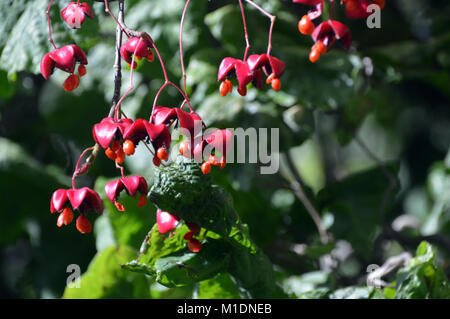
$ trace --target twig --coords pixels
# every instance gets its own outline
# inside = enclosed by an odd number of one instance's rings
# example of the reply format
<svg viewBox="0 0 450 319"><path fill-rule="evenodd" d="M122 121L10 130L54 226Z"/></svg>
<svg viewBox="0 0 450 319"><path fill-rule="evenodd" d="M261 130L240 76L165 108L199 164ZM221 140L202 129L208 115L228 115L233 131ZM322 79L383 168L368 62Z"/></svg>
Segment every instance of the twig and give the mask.
<svg viewBox="0 0 450 319"><path fill-rule="evenodd" d="M242 0L238 0L242 17L243 22L244 34L246 45L246 47L243 60L244 62L247 58L248 52L250 48L248 33L245 16Z"/></svg>
<svg viewBox="0 0 450 319"><path fill-rule="evenodd" d="M380 278L389 274L398 268L404 267L409 261L412 257L411 253L405 252L399 255L388 258L382 266L370 272L367 276L367 286L373 286L377 288L391 286Z"/></svg>
<svg viewBox="0 0 450 319"><path fill-rule="evenodd" d="M120 97L121 84L122 78L121 67L121 63L120 48L122 45L122 30L119 24L116 29L116 48L114 67L114 93L112 99L112 104L109 111L108 117L113 117L114 115L117 103ZM88 169L92 165L101 149L101 146L97 143L96 143L90 155L86 160L85 164ZM124 0L119 0L118 7L119 5L119 10L118 21L123 22L124 20Z"/></svg>
<svg viewBox="0 0 450 319"><path fill-rule="evenodd" d="M183 11L181 20L180 25L179 39L180 55L180 59L182 71L182 75L184 84L184 91L186 98L188 98L186 81L187 83L187 78L184 65L183 52L182 40L183 32L184 21L187 9L190 2L190 0L187 0Z"/></svg>
<svg viewBox="0 0 450 319"><path fill-rule="evenodd" d="M270 55L271 50L272 46L272 37L273 27L276 20L276 16L274 16L269 13L253 2L254 1L248 0L244 0L248 3L253 6L257 9L263 14L267 16L270 20L271 22L269 32L268 42L267 55Z"/></svg>
<svg viewBox="0 0 450 319"><path fill-rule="evenodd" d="M383 174L389 181L389 186L384 193L382 202L380 206L380 211L379 211L381 219L382 224L384 220L384 214L391 192L396 188L398 184L396 179L390 170L386 167L382 161L378 159L376 155L375 155L355 132L354 134L354 138L357 143L364 151L378 166L381 170Z"/></svg>
<svg viewBox="0 0 450 319"><path fill-rule="evenodd" d="M322 244L328 243L329 237L324 226L320 215L309 199L305 193L303 189L304 184L300 176L297 171L293 162L289 150L286 153L286 158L289 169L294 177L295 181L290 184L290 187L298 198L303 204L316 226L318 230Z"/></svg>
<svg viewBox="0 0 450 319"><path fill-rule="evenodd" d="M49 15L50 11L53 1L54 0L50 0L50 2L46 12L48 22L49 34L49 40L55 49L56 49L56 45L54 43L52 39L52 35L51 24L50 17Z"/></svg>

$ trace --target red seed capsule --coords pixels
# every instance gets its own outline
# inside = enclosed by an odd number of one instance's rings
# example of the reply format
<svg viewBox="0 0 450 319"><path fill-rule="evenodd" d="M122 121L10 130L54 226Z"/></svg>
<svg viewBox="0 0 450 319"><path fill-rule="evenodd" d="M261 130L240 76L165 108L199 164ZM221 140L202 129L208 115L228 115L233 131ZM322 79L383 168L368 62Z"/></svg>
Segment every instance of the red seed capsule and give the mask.
<svg viewBox="0 0 450 319"><path fill-rule="evenodd" d="M125 212L126 209L125 208L121 203L117 202L114 203L114 204L117 209L122 212Z"/></svg>
<svg viewBox="0 0 450 319"><path fill-rule="evenodd" d="M169 155L166 149L162 147L160 147L157 151L157 157L161 160L167 161L169 157Z"/></svg>
<svg viewBox="0 0 450 319"><path fill-rule="evenodd" d="M194 238L191 238L188 243L188 249L193 252L199 252L201 250L202 246L201 242Z"/></svg>
<svg viewBox="0 0 450 319"><path fill-rule="evenodd" d="M64 90L68 91L68 92L72 91L78 87L79 85L79 78L77 75L73 74L72 74L64 81L63 86Z"/></svg>
<svg viewBox="0 0 450 319"><path fill-rule="evenodd" d="M311 34L314 30L315 27L313 22L310 19L308 15L304 15L301 19L298 24L298 28L301 34L307 35Z"/></svg>
<svg viewBox="0 0 450 319"><path fill-rule="evenodd" d="M153 164L158 167L160 166L161 162L161 160L156 156L154 156L153 159Z"/></svg>
<svg viewBox="0 0 450 319"><path fill-rule="evenodd" d="M73 211L69 208L67 206L59 216L57 222L57 226L60 227L64 225L67 225L71 223L73 219Z"/></svg>
<svg viewBox="0 0 450 319"><path fill-rule="evenodd" d="M225 156L222 156L222 157L219 162L219 166L221 170L222 169L226 166L226 161Z"/></svg>
<svg viewBox="0 0 450 319"><path fill-rule="evenodd" d="M149 50L146 57L144 57L148 60L146 61L153 62L155 58L154 54L152 50Z"/></svg>
<svg viewBox="0 0 450 319"><path fill-rule="evenodd" d="M318 50L313 50L315 49L311 50L309 57L309 60L313 63L314 63L320 58L320 54L319 54Z"/></svg>
<svg viewBox="0 0 450 319"><path fill-rule="evenodd" d="M125 142L123 144L123 149L125 153L125 154L129 156L134 154L135 152L135 147L134 143L130 140L125 140Z"/></svg>
<svg viewBox="0 0 450 319"><path fill-rule="evenodd" d="M125 158L125 153L123 149L121 148L119 148L116 152L116 161L118 164L122 164L124 162Z"/></svg>
<svg viewBox="0 0 450 319"><path fill-rule="evenodd" d="M276 91L279 91L281 88L281 81L277 78L276 78L272 80L271 84L272 88Z"/></svg>
<svg viewBox="0 0 450 319"><path fill-rule="evenodd" d="M78 73L80 77L83 77L87 72L86 67L83 65L79 65L78 69Z"/></svg>
<svg viewBox="0 0 450 319"><path fill-rule="evenodd" d="M221 96L226 96L229 92L229 88L226 82L224 81L222 81L220 85L219 89Z"/></svg>
<svg viewBox="0 0 450 319"><path fill-rule="evenodd" d="M323 42L319 40L320 41L318 41L313 45L312 50L317 50L320 55L325 54L327 52L327 48L323 43Z"/></svg>
<svg viewBox="0 0 450 319"><path fill-rule="evenodd" d="M187 240L189 241L193 238L194 234L192 231L188 231L184 236L183 239Z"/></svg>
<svg viewBox="0 0 450 319"><path fill-rule="evenodd" d="M92 229L92 228L91 224L87 218L82 215L80 215L77 219L76 223L76 227L80 233L84 234L86 233L90 233Z"/></svg>
<svg viewBox="0 0 450 319"><path fill-rule="evenodd" d="M225 82L227 84L228 88L228 93L231 93L232 91L233 86L230 80L228 79L226 79Z"/></svg>
<svg viewBox="0 0 450 319"><path fill-rule="evenodd" d="M206 175L210 173L211 169L211 164L208 162L204 162L201 166L202 173Z"/></svg>
<svg viewBox="0 0 450 319"><path fill-rule="evenodd" d="M189 142L185 140L181 142L179 146L179 151L181 155L185 155L185 156L189 155Z"/></svg>
<svg viewBox="0 0 450 319"><path fill-rule="evenodd" d="M144 207L146 205L147 201L146 195L141 195L137 204L138 207Z"/></svg>
<svg viewBox="0 0 450 319"><path fill-rule="evenodd" d="M117 157L115 152L109 147L105 150L105 154L108 158L112 160L116 160L116 156Z"/></svg>

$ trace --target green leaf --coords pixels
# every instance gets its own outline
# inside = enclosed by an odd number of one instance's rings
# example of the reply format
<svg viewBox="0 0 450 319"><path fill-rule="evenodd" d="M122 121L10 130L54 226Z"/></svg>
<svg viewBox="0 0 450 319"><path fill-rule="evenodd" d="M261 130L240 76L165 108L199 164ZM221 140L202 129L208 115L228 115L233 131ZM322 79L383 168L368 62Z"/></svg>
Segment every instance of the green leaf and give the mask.
<svg viewBox="0 0 450 319"><path fill-rule="evenodd" d="M396 293L395 298L403 299L404 298L421 298L432 298L434 299L439 298L446 299L450 298L450 284L445 274L436 262L434 249L428 242L421 242L417 249L415 258L411 259L407 266L398 271L396 281Z"/></svg>
<svg viewBox="0 0 450 319"><path fill-rule="evenodd" d="M193 253L186 249L166 257L159 258L155 263L156 276L156 280L160 283L168 287L175 287L184 286L213 277L218 273L225 270L228 266L229 258L226 248L223 242L215 240L209 240L203 243L201 251L197 253Z"/></svg>
<svg viewBox="0 0 450 319"><path fill-rule="evenodd" d="M234 279L229 274L225 273L220 273L213 278L206 280L200 282L198 289L198 299L239 299L241 296L239 292L238 286L236 284Z"/></svg>
<svg viewBox="0 0 450 319"><path fill-rule="evenodd" d="M194 222L202 227L222 235L227 236L238 221L238 217L233 207L231 196L221 188L212 185L210 175L204 175L201 170L199 164L194 161L182 160L165 167L157 169L154 183L150 191L149 199L162 210L170 212L189 222Z"/></svg>
<svg viewBox="0 0 450 319"><path fill-rule="evenodd" d="M76 299L80 298L87 299L112 298L149 298L149 285L145 277L141 275L126 272L121 268L121 264L126 262L135 255L135 251L131 248L126 246L111 246L96 255L89 266L87 272L81 276L80 287L67 287L62 298L69 299Z"/></svg>

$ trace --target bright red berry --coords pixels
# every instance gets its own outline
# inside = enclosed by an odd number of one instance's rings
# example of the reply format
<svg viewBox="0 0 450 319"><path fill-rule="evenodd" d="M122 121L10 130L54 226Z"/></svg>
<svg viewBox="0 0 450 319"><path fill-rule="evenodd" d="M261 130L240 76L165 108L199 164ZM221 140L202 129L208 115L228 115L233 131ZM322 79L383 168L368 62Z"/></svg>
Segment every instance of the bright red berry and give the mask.
<svg viewBox="0 0 450 319"><path fill-rule="evenodd" d="M219 166L221 170L222 169L226 166L226 161L225 156L222 156L219 162Z"/></svg>
<svg viewBox="0 0 450 319"><path fill-rule="evenodd" d="M189 241L193 238L194 234L192 231L188 231L184 236L183 239L187 240Z"/></svg>
<svg viewBox="0 0 450 319"><path fill-rule="evenodd" d="M347 0L346 3L346 10L351 11L356 10L356 9L358 6L358 4L356 0Z"/></svg>
<svg viewBox="0 0 450 319"><path fill-rule="evenodd" d="M123 148L120 147L116 152L116 161L118 164L122 164L124 162L125 158L125 153L123 149Z"/></svg>
<svg viewBox="0 0 450 319"><path fill-rule="evenodd" d="M146 195L142 194L139 199L139 200L137 204L138 207L142 207L146 205L147 201L147 199Z"/></svg>
<svg viewBox="0 0 450 319"><path fill-rule="evenodd" d="M272 88L276 91L279 91L281 88L281 82L280 80L276 78L277 79L273 79L271 83Z"/></svg>
<svg viewBox="0 0 450 319"><path fill-rule="evenodd" d="M124 205L118 202L115 202L114 204L117 209L122 212L125 212L126 209L125 209Z"/></svg>
<svg viewBox="0 0 450 319"><path fill-rule="evenodd" d="M71 223L74 215L72 210L68 207L67 206L59 216L57 222L57 226L60 227L64 225L67 225Z"/></svg>
<svg viewBox="0 0 450 319"><path fill-rule="evenodd" d="M201 242L194 238L191 238L188 242L188 249L193 252L199 252L201 250L202 246Z"/></svg>
<svg viewBox="0 0 450 319"><path fill-rule="evenodd" d="M123 149L125 153L125 154L129 156L134 154L135 152L135 147L134 143L130 140L127 139L123 144Z"/></svg>
<svg viewBox="0 0 450 319"><path fill-rule="evenodd" d="M87 72L85 65L79 65L78 69L78 73L80 77L83 77Z"/></svg>
<svg viewBox="0 0 450 319"><path fill-rule="evenodd" d="M148 60L146 61L153 62L155 57L153 51L151 50L149 50L147 56L145 58Z"/></svg>
<svg viewBox="0 0 450 319"><path fill-rule="evenodd" d="M193 235L198 236L200 233L201 228L198 224L191 222L186 222L186 224L190 230L193 234Z"/></svg>
<svg viewBox="0 0 450 319"><path fill-rule="evenodd" d="M169 157L169 155L167 151L164 147L160 147L157 151L157 157L161 160L167 161Z"/></svg>
<svg viewBox="0 0 450 319"><path fill-rule="evenodd" d="M179 151L181 155L187 155L185 156L189 155L189 142L185 140L181 142L179 146Z"/></svg>
<svg viewBox="0 0 450 319"><path fill-rule="evenodd" d="M206 175L210 173L211 169L211 164L208 162L204 162L201 166L202 173Z"/></svg>
<svg viewBox="0 0 450 319"><path fill-rule="evenodd" d="M77 75L73 74L72 74L64 81L63 86L64 90L68 91L68 92L72 91L78 87L79 85L79 78Z"/></svg>
<svg viewBox="0 0 450 319"><path fill-rule="evenodd" d="M266 81L266 85L267 84L271 83L275 76L275 75L276 74L272 73L267 77Z"/></svg>
<svg viewBox="0 0 450 319"><path fill-rule="evenodd" d="M208 162L212 165L217 166L219 165L217 159L217 157L216 156L211 154L208 159Z"/></svg>
<svg viewBox="0 0 450 319"><path fill-rule="evenodd" d="M304 15L301 19L298 24L298 28L301 34L307 35L311 34L314 30L315 27L313 22L310 19L308 15Z"/></svg>
<svg viewBox="0 0 450 319"><path fill-rule="evenodd" d="M154 156L153 159L153 164L158 167L160 166L161 162L161 160L156 156Z"/></svg>
<svg viewBox="0 0 450 319"><path fill-rule="evenodd" d="M92 228L91 224L87 218L82 215L80 215L77 219L76 223L76 227L80 233L81 232L83 234L91 232Z"/></svg>
<svg viewBox="0 0 450 319"><path fill-rule="evenodd" d="M227 83L225 82L227 81L222 81L220 85L219 89L221 96L226 96L229 92L229 87Z"/></svg>
<svg viewBox="0 0 450 319"><path fill-rule="evenodd" d="M313 63L314 63L320 58L320 54L317 49L312 49L309 56L309 60Z"/></svg>
<svg viewBox="0 0 450 319"><path fill-rule="evenodd" d="M108 158L112 160L116 160L116 156L117 157L115 152L109 147L105 150L105 154Z"/></svg>
<svg viewBox="0 0 450 319"><path fill-rule="evenodd" d="M225 79L225 81L223 81L227 84L228 88L228 93L231 93L232 91L233 86L230 80L229 79Z"/></svg>
<svg viewBox="0 0 450 319"><path fill-rule="evenodd" d="M327 47L325 46L321 40L318 41L314 44L312 48L313 50L317 50L320 55L325 54L327 51Z"/></svg>

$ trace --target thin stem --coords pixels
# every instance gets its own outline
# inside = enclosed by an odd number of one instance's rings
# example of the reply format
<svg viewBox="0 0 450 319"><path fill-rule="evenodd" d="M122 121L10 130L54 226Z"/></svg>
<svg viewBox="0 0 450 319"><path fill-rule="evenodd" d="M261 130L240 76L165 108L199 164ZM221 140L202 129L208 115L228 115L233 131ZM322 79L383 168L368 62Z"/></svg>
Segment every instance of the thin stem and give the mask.
<svg viewBox="0 0 450 319"><path fill-rule="evenodd" d="M124 167L119 165L116 160L115 165L116 163L116 168L120 169L122 177L123 178L125 178L124 171Z"/></svg>
<svg viewBox="0 0 450 319"><path fill-rule="evenodd" d="M183 80L184 84L184 92L186 97L188 97L187 90L187 86L186 81L187 83L187 78L184 65L183 52L182 40L184 21L185 17L190 0L187 0L183 11L181 20L180 25L179 43L180 49L180 59L182 71Z"/></svg>
<svg viewBox="0 0 450 319"><path fill-rule="evenodd" d="M191 112L193 111L189 100L183 91L177 86L170 81L169 81L164 63L155 43L153 41L153 48L154 48L160 62L160 63L163 73L165 81L161 88L158 91L155 97L152 109L151 115L149 121L152 122L154 114L154 111L160 94L165 87L169 85L172 86L178 90L185 100L189 107Z"/></svg>
<svg viewBox="0 0 450 319"><path fill-rule="evenodd" d="M124 26L124 24L120 22L110 10L109 8L108 1L109 0L104 0L105 6L105 12L106 12L114 19L121 29L127 36L128 37L130 37L129 33ZM122 5L123 7L123 2Z"/></svg>
<svg viewBox="0 0 450 319"><path fill-rule="evenodd" d="M167 74L164 63L155 43L153 43L153 46L160 62L161 67L163 72L163 77L164 75L165 82L169 82Z"/></svg>
<svg viewBox="0 0 450 319"><path fill-rule="evenodd" d="M78 160L77 163L75 170L72 176L72 188L75 189L75 180L76 178L79 174L79 166L83 157L84 157L87 152L93 150L94 148L95 147L90 147L83 151Z"/></svg>
<svg viewBox="0 0 450 319"><path fill-rule="evenodd" d="M357 143L370 158L377 164L381 171L384 176L388 179L389 183L388 187L383 195L383 198L380 207L380 211L381 222L384 222L384 216L386 207L391 193L398 185L396 177L393 174L384 164L369 148L359 136L355 131L354 133L354 138Z"/></svg>
<svg viewBox="0 0 450 319"><path fill-rule="evenodd" d="M295 194L302 203L312 219L316 226L318 230L322 244L328 243L329 237L323 224L323 222L318 212L309 199L305 193L303 189L303 181L297 171L292 160L289 150L286 154L286 158L289 169L295 180L295 182L291 183L290 187Z"/></svg>
<svg viewBox="0 0 450 319"><path fill-rule="evenodd" d="M332 20L333 18L334 4L334 0L330 0L330 10L329 19Z"/></svg>
<svg viewBox="0 0 450 319"><path fill-rule="evenodd" d="M52 36L51 23L49 14L53 1L54 0L50 0L50 2L46 12L47 17L48 21L49 35L49 39L55 50L56 48L56 46L53 41Z"/></svg>
<svg viewBox="0 0 450 319"><path fill-rule="evenodd" d="M246 45L246 47L243 60L245 61L247 58L248 52L250 48L248 33L245 16L242 0L238 0L241 12L243 22L244 34Z"/></svg>
<svg viewBox="0 0 450 319"><path fill-rule="evenodd" d="M268 42L267 55L270 55L271 50L272 46L271 44L272 40L272 36L273 28L276 18L276 17L272 15L250 0L244 0L248 3L253 6L257 9L263 14L265 15L270 19L271 23L270 27L269 32Z"/></svg>

